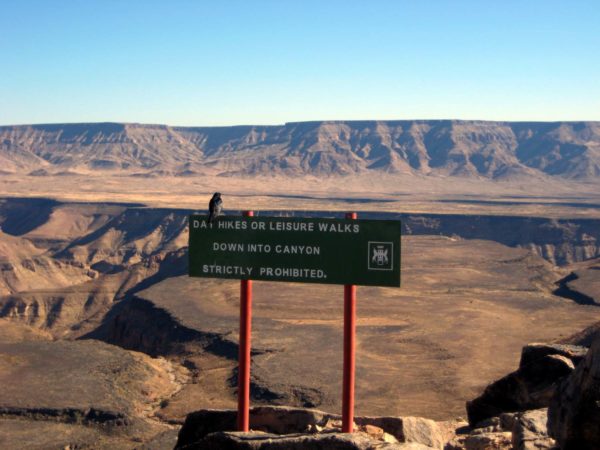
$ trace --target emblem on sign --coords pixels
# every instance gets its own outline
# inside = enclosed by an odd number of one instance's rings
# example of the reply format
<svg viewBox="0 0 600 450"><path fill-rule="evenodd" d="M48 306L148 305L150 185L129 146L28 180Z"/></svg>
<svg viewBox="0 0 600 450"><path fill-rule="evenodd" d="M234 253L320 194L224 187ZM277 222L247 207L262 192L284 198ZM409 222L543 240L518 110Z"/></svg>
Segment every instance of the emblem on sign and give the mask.
<svg viewBox="0 0 600 450"><path fill-rule="evenodd" d="M393 242L368 242L369 250L368 270L393 270Z"/></svg>

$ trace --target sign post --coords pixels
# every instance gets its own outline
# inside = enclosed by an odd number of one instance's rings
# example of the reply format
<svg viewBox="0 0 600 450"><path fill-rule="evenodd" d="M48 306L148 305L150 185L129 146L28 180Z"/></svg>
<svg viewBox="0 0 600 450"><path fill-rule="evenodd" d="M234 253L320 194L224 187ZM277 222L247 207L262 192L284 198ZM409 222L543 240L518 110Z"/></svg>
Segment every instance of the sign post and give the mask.
<svg viewBox="0 0 600 450"><path fill-rule="evenodd" d="M342 432L350 434L353 430L354 406L355 368L355 342L356 312L356 286L352 284L346 284L344 287L344 353L343 376L342 418ZM346 219L357 219L357 213L346 213Z"/></svg>
<svg viewBox="0 0 600 450"><path fill-rule="evenodd" d="M240 295L240 320L238 386L238 411L237 426L239 431L249 431L250 369L251 355L252 280L333 284L344 285L344 347L342 415L342 432L353 432L355 369L356 285L387 286L400 287L400 240L401 222L396 220L358 220L356 213L347 213L345 219L281 217L254 217L252 210L242 216L223 216L209 224L206 216L190 215L189 256L189 275L197 277L235 279L241 280Z"/></svg>
<svg viewBox="0 0 600 450"><path fill-rule="evenodd" d="M239 338L238 390L238 410L237 421L238 431L249 431L250 380L251 348L251 331L252 309L252 280L248 279L242 279L240 283L240 315ZM253 217L253 211L245 211L243 215L246 217Z"/></svg>

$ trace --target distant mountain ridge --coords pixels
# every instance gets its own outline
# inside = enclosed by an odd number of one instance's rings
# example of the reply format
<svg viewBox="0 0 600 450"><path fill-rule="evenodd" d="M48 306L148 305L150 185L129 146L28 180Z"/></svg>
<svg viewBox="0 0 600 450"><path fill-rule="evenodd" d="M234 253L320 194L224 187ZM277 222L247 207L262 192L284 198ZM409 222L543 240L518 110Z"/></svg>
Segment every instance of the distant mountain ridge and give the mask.
<svg viewBox="0 0 600 450"><path fill-rule="evenodd" d="M42 175L94 170L123 170L136 176L187 175L244 175L251 176L276 174L293 176L312 175L341 175L382 172L403 174L442 175L496 179L526 176L556 176L580 180L600 177L600 122L503 122L448 120L402 120L398 121L334 121L289 123L271 126L179 127L159 125L108 123L0 126L0 172Z"/></svg>

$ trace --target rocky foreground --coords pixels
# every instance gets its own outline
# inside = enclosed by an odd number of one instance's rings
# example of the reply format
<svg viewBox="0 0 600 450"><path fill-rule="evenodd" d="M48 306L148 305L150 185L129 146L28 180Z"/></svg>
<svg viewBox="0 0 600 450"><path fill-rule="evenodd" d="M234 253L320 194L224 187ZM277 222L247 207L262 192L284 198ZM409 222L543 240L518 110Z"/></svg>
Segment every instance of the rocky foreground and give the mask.
<svg viewBox="0 0 600 450"><path fill-rule="evenodd" d="M202 410L189 414L179 434L176 449L253 449L312 449L361 450L388 449L501 450L505 449L528 450L596 450L600 448L600 334L592 327L593 344L589 350L585 346L566 344L531 344L524 347L518 369L488 386L480 396L467 403L468 422L460 420L440 422L418 417L356 417L353 434L341 434L341 416L313 409L265 406L252 408L250 416L250 433L235 432L236 410Z"/></svg>

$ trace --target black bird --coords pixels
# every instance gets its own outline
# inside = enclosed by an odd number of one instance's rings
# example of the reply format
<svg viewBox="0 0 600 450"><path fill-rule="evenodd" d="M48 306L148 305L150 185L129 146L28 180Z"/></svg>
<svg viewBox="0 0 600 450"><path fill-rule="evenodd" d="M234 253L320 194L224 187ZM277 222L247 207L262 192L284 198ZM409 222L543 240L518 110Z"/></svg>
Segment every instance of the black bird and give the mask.
<svg viewBox="0 0 600 450"><path fill-rule="evenodd" d="M212 223L220 214L221 216L223 202L221 198L221 193L215 192L209 203L209 212L208 223Z"/></svg>

